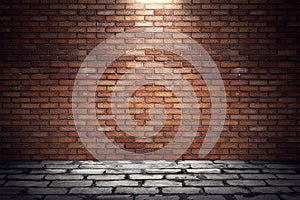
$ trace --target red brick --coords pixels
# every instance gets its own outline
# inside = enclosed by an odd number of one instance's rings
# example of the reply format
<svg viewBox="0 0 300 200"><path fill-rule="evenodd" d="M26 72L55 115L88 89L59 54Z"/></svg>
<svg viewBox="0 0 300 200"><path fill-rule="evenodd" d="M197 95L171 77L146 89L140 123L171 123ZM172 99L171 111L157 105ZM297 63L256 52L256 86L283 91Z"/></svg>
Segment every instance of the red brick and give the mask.
<svg viewBox="0 0 300 200"><path fill-rule="evenodd" d="M218 90L219 81L205 82L205 74L210 70L204 67L198 72L190 62L183 60L182 56L159 49L152 49L151 44L184 44L187 40L178 31L196 40L209 53L219 69L226 89L227 101L227 116L222 134L215 147L205 159L299 159L299 147L293 143L298 142L299 122L299 76L298 64L299 60L299 46L296 39L299 34L297 27L297 11L292 9L299 7L298 3L294 2L285 3L278 1L272 4L261 4L257 1L245 2L235 1L231 4L208 0L174 0L170 2L163 1L158 4L137 3L133 0L122 0L115 5L109 1L65 1L61 4L54 2L38 5L36 1L26 0L21 5L6 0L2 9L1 34L1 81L1 135L0 148L11 150L2 152L1 159L94 159L81 143L75 128L72 113L72 95L74 80L82 62L95 46L118 33L126 31L123 39L115 40L115 44L122 42L135 46L137 55L127 50L128 46L118 46L106 53L127 52L120 56L106 69L99 82L96 95L96 112L101 126L111 128L106 134L121 148L126 148L133 152L145 153L161 148L167 143L171 141L183 118L181 108L190 106L194 100L190 96L189 85L183 85L183 78L194 88L201 111L200 121L202 125L198 129L198 136L180 159L199 159L199 151L206 133L210 123L217 124L218 120L210 121L212 102L217 102L217 98L211 98L208 84L212 84L211 89ZM129 107L132 120L142 128L149 123L149 109L155 106L163 109L167 116L166 123L157 137L149 138L140 138L128 137L117 125L112 114L110 99L115 86L122 78L126 79L123 88L131 87L133 80L143 80L156 81L157 85L148 85L140 87L131 98ZM94 137L85 140L88 146L103 159L108 158L100 153L114 154L113 146L108 144L106 148L98 146L94 143ZM119 101L115 117L124 118L125 104ZM168 81L173 81L176 94L162 84ZM162 110L156 110L156 118L161 119ZM146 158L166 159L171 157L150 156ZM181 149L180 145L170 153L177 154ZM182 95L183 105L176 96L177 92ZM146 32L137 31L134 27L144 27ZM124 159L123 154L109 158ZM135 133L142 135L147 134L146 130ZM125 121L124 125L132 125L132 121ZM84 96L77 101L86 101ZM134 70L133 74L126 74L130 70ZM89 78L95 78L91 71ZM125 95L124 90L117 95ZM88 104L88 108L94 107ZM15 9L5 9L11 7Z"/></svg>

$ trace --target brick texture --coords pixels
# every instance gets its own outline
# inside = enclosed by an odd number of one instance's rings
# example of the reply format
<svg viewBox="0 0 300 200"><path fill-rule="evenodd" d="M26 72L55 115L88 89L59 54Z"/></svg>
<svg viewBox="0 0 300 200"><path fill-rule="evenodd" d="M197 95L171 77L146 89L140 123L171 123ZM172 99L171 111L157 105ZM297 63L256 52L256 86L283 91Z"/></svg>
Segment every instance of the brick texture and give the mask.
<svg viewBox="0 0 300 200"><path fill-rule="evenodd" d="M194 39L205 48L215 62L221 74L225 86L227 98L227 109L225 125L216 146L204 159L279 160L296 160L300 158L300 97L299 14L300 4L295 0L223 0L83 0L2 0L0 6L0 84L0 159L71 159L82 160L95 158L85 148L75 129L72 110L72 94L74 81L81 64L94 47L113 35L127 31L125 43L140 43L145 46L150 43L176 42L181 40L166 32L172 28ZM131 97L129 107L131 119L135 121L135 134L146 136L157 130L146 129L153 116L155 125L160 126L161 116L165 113L164 123L158 135L145 138L134 137L121 130L116 123L110 107L111 97L115 84L125 76L127 81L143 79L152 80L185 79L191 84L196 94L202 114L196 137L180 159L199 159L199 151L210 122L212 100L204 80L200 73L188 62L171 52L144 48L139 51L140 55L125 55L120 57L105 70L98 84L96 95L97 106L96 111L100 126L106 126L105 135L118 146L131 152L143 153L157 151L173 139L183 116L179 110L191 101L188 89L180 95L185 102L180 103L172 91L160 84L147 84L138 88ZM164 34L156 33L151 38L146 34L129 32L138 27L154 27L165 32ZM103 155L115 153L107 146L99 150L92 139L83 141L97 153ZM115 117L121 119L124 115L121 101L120 108ZM160 65L167 65L172 74L168 73ZM131 68L135 68L135 74L125 74ZM171 153L175 154L180 147L180 143ZM173 84L183 87L182 82L178 81ZM155 68L149 68L149 64L157 63ZM139 69L136 65L141 65L145 67ZM115 159L124 159L116 155Z"/></svg>

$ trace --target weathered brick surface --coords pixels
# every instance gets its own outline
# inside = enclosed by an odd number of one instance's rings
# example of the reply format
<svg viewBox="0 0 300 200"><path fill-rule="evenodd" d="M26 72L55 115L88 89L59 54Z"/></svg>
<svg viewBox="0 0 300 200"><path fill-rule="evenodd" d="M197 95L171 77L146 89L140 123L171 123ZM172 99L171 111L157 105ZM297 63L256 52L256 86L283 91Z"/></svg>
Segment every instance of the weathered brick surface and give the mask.
<svg viewBox="0 0 300 200"><path fill-rule="evenodd" d="M282 159L299 160L300 103L299 82L299 13L300 5L298 1L289 1L267 0L258 1L246 0L219 1L213 0L157 0L149 2L145 0L80 0L76 1L28 0L2 0L0 7L0 93L0 159L40 160L47 159L84 160L93 158L81 142L76 132L72 115L72 95L74 80L81 64L90 51L99 43L117 33L128 31L125 42L129 45L137 42L138 57L129 54L121 57L106 70L98 86L96 95L99 124L108 126L106 135L122 148L132 152L142 153L159 149L169 142L180 123L180 107L191 101L188 91L181 94L186 102L181 105L170 90L160 85L149 85L139 88L131 99L131 116L139 126L139 134L152 134L142 126L149 123L151 115L159 118L163 109L168 114L163 131L168 137L160 134L153 138L142 139L126 136L116 125L109 108L110 97L113 87L126 71L133 67L133 63L141 63L148 67L154 63L158 63L156 69L140 70L136 69L134 76L127 74L127 79L167 80L174 79L186 79L196 91L199 104L202 110L201 121L196 137L181 159L197 159L201 145L210 121L211 101L207 87L201 75L178 56L158 50L149 49L143 50L143 46L150 43L175 42L182 41L177 35L167 34L171 27L175 28L203 45L215 62L224 81L228 105L226 121L218 143L205 159L271 160ZM155 28L154 38L150 38L147 34L132 34L129 30L138 27ZM107 154L116 153L106 147L98 150L104 160ZM162 63L170 65L172 76L158 66ZM155 113L149 114L149 107L155 105L162 107ZM96 148L92 140L86 140L88 146ZM174 148L172 154L176 154L180 148ZM122 117L121 103L119 117ZM179 85L184 82L174 80ZM163 159L149 156L150 159ZM163 29L166 34L160 34ZM117 156L116 159L125 159Z"/></svg>

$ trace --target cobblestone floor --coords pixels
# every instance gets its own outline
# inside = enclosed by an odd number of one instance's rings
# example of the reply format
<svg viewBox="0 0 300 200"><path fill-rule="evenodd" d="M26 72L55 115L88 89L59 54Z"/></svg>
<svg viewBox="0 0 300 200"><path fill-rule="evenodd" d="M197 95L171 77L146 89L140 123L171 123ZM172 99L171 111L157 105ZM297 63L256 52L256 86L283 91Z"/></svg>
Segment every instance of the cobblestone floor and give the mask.
<svg viewBox="0 0 300 200"><path fill-rule="evenodd" d="M155 200L165 199L176 200L182 199L193 200L241 200L245 199L258 200L276 200L280 199L289 200L300 200L300 163L294 163L268 162L256 161L180 161L176 162L160 161L105 161L101 162L89 161L44 161L40 162L30 161L6 162L0 161L0 199L39 199L52 200L69 199L73 200L90 199L118 199L127 200L131 199L138 200L146 199Z"/></svg>

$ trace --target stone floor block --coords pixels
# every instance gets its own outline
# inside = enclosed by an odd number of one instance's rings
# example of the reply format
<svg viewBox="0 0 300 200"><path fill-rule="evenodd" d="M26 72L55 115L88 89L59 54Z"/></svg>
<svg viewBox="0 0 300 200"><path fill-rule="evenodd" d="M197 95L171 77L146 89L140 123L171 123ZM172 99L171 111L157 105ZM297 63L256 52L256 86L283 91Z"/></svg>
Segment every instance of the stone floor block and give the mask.
<svg viewBox="0 0 300 200"><path fill-rule="evenodd" d="M291 162L287 163L268 161L246 161L218 160L214 161L208 160L192 160L172 162L168 161L133 161L128 160L124 161L12 161L3 161L0 170L0 199L9 199L24 200L28 199L45 200L84 200L88 199L127 200L203 200L300 200L300 170L298 164Z"/></svg>

